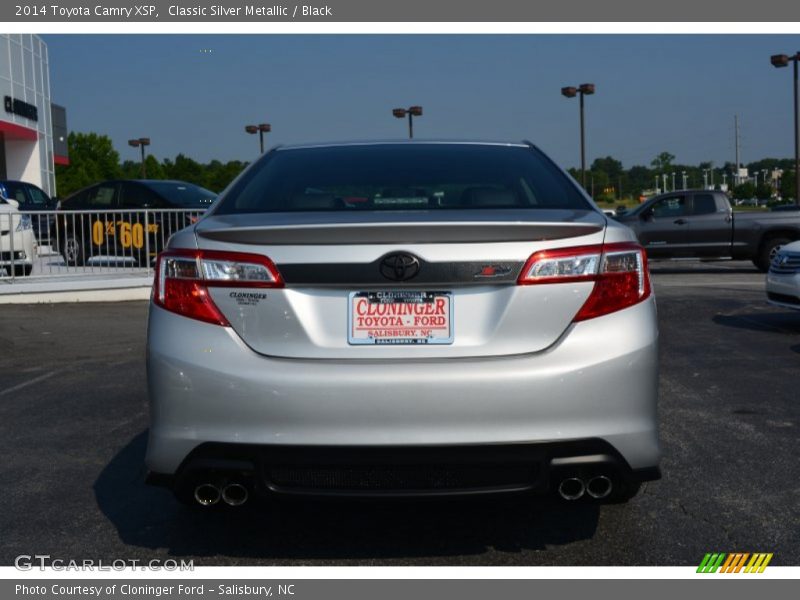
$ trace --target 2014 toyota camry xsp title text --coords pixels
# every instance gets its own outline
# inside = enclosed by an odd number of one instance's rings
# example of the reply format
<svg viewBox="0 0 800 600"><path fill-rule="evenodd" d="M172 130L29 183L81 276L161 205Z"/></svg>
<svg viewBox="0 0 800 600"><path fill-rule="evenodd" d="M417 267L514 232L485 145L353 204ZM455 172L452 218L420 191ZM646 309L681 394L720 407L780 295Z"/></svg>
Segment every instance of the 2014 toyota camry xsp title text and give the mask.
<svg viewBox="0 0 800 600"><path fill-rule="evenodd" d="M158 259L149 322L147 359L151 414L147 461L150 482L170 486L181 500L202 505L240 505L256 496L283 495L393 496L525 492L556 494L567 500L628 500L644 481L658 478L656 313L644 252L628 227L608 220L568 176L531 144L412 141L280 147L267 153L244 172L196 224L176 234Z"/></svg>

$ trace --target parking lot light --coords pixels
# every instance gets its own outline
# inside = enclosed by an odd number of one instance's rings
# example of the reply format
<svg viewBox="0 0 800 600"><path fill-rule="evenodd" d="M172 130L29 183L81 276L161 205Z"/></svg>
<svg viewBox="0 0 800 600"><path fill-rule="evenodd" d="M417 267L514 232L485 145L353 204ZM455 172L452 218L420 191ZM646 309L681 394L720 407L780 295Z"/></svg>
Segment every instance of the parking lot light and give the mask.
<svg viewBox="0 0 800 600"><path fill-rule="evenodd" d="M584 95L593 95L595 92L595 84L589 83L585 83L575 87L570 86L561 88L561 94L567 98L572 98L578 95L580 101L579 105L580 117L580 140L581 162L581 172L582 186L586 189L586 171L585 148L585 129L584 106Z"/></svg>
<svg viewBox="0 0 800 600"><path fill-rule="evenodd" d="M141 150L141 167L142 179L146 179L145 148L150 145L150 138L144 137L134 139L130 139L128 142L129 146L136 148L138 146Z"/></svg>
<svg viewBox="0 0 800 600"><path fill-rule="evenodd" d="M796 205L800 206L800 100L799 98L800 94L798 76L798 64L800 61L800 51L793 55L779 54L770 56L771 64L777 68L787 67L791 61L793 64L793 86L794 108L794 151L795 157L795 201Z"/></svg>
<svg viewBox="0 0 800 600"><path fill-rule="evenodd" d="M250 134L259 134L260 150L262 155L264 151L264 133L271 132L271 125L267 123L263 123L258 125L245 125L245 131Z"/></svg>
<svg viewBox="0 0 800 600"><path fill-rule="evenodd" d="M403 118L408 117L409 139L413 139L413 117L418 116L422 116L423 110L421 106L415 105L408 108L409 109L401 108L396 108L392 110L392 114L397 118Z"/></svg>

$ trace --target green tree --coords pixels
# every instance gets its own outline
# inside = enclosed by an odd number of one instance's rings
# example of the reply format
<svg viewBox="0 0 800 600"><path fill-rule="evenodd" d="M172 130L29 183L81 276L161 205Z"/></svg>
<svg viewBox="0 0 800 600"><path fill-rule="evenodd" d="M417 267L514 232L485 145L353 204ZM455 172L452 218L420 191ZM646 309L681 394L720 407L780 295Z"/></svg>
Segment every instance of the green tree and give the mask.
<svg viewBox="0 0 800 600"><path fill-rule="evenodd" d="M665 172L672 169L673 162L676 157L672 154L665 151L658 154L651 162L651 166L657 171L661 172Z"/></svg>
<svg viewBox="0 0 800 600"><path fill-rule="evenodd" d="M614 182L622 175L624 171L622 162L617 160L610 156L595 159L591 166L591 171L603 171L608 177L610 181Z"/></svg>
<svg viewBox="0 0 800 600"><path fill-rule="evenodd" d="M638 165L630 168L627 173L627 177L628 181L626 187L626 191L634 197L638 197L645 190L653 190L655 183L655 172L643 165Z"/></svg>
<svg viewBox="0 0 800 600"><path fill-rule="evenodd" d="M148 155L145 160L146 172L147 179L166 179L165 171L161 163L152 155ZM137 177L141 179L141 164L139 170Z"/></svg>
<svg viewBox="0 0 800 600"><path fill-rule="evenodd" d="M116 178L120 175L120 157L108 136L91 133L85 133L71 132L67 138L70 161L70 166L56 166L56 183L59 197L64 197L82 188L99 181Z"/></svg>
<svg viewBox="0 0 800 600"><path fill-rule="evenodd" d="M733 188L732 193L732 197L736 199L747 199L754 198L756 193L756 189L754 183L749 181L738 185Z"/></svg>
<svg viewBox="0 0 800 600"><path fill-rule="evenodd" d="M141 177L141 165L139 161L125 160L120 166L120 177L124 179L135 179Z"/></svg>
<svg viewBox="0 0 800 600"><path fill-rule="evenodd" d="M795 181L796 174L792 171L788 170L784 170L783 174L780 181L780 191L781 195L784 200L794 199L796 194Z"/></svg>
<svg viewBox="0 0 800 600"><path fill-rule="evenodd" d="M760 199L767 199L771 198L772 194L772 187L768 184L760 182L756 187L755 192L756 197Z"/></svg>
<svg viewBox="0 0 800 600"><path fill-rule="evenodd" d="M163 161L163 172L166 178L180 180L199 185L204 185L205 173L204 166L181 153L176 156L174 162L167 159Z"/></svg>
<svg viewBox="0 0 800 600"><path fill-rule="evenodd" d="M213 160L206 165L206 173L203 186L215 192L221 192L248 164L241 161L230 161L226 163L222 163L217 160Z"/></svg>

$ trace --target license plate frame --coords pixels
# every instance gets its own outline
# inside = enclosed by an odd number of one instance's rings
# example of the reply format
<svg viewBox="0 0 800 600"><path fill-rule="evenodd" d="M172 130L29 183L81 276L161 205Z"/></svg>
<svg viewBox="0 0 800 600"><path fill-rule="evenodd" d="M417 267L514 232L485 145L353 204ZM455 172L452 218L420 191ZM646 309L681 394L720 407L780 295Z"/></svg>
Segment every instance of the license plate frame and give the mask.
<svg viewBox="0 0 800 600"><path fill-rule="evenodd" d="M449 345L454 343L454 304L452 291L438 290L373 290L350 292L348 296L348 345L423 345ZM426 306L426 310L420 310L420 314L370 315L356 315L356 299L366 299L369 304L385 304ZM398 317L406 324L383 325L358 323L359 317ZM427 325L414 324L415 317L436 317L437 321L428 321ZM390 336L393 331L413 331L419 335L413 336ZM444 326L438 324L438 318L443 317L447 318ZM385 333L379 336L370 335L369 331ZM437 304L438 300L444 300L444 307ZM430 331L431 335L425 335L425 331ZM435 336L434 332L442 332ZM406 309L412 312L416 309Z"/></svg>

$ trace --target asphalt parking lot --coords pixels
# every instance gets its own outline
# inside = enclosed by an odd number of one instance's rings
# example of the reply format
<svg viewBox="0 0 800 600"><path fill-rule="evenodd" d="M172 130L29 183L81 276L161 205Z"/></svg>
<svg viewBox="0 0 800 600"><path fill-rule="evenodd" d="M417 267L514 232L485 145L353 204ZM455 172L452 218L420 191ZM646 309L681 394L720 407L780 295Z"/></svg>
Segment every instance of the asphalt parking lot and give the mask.
<svg viewBox="0 0 800 600"><path fill-rule="evenodd" d="M198 565L292 564L303 565L693 565L708 551L774 552L773 565L800 565L800 345L800 313L771 307L764 302L763 276L748 263L653 263L661 333L661 412L664 476L627 505L594 506L522 499L418 502L292 502L241 510L206 512L180 507L168 492L142 484L147 415L144 357L146 303L3 306L0 318L0 470L4 510L0 511L0 565L10 565L19 554L47 554L64 560L190 558Z"/></svg>

